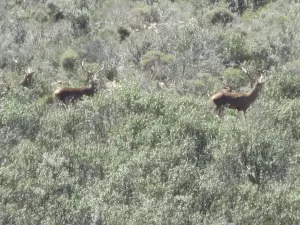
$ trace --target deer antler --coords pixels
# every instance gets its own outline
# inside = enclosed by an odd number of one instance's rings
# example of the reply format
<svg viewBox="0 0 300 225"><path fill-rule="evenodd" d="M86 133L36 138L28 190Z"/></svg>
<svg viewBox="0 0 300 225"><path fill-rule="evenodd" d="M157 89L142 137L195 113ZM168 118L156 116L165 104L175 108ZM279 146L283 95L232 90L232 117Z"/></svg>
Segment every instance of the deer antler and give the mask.
<svg viewBox="0 0 300 225"><path fill-rule="evenodd" d="M248 74L248 72L245 68L241 66L241 70L242 69L244 73Z"/></svg>
<svg viewBox="0 0 300 225"><path fill-rule="evenodd" d="M251 77L248 71L242 66L241 67L241 68L243 71L247 76L250 80L251 84L252 87L255 82L256 82L254 78L253 80L253 77Z"/></svg>
<svg viewBox="0 0 300 225"><path fill-rule="evenodd" d="M81 67L83 71L89 74L92 74L92 71L88 70L87 71L84 67L84 60L85 60L84 58L81 62Z"/></svg>
<svg viewBox="0 0 300 225"><path fill-rule="evenodd" d="M241 68L243 71L248 77L251 81L255 81L254 80L250 75L248 71L242 66L241 67Z"/></svg>
<svg viewBox="0 0 300 225"><path fill-rule="evenodd" d="M84 58L81 62L81 66L83 71L89 74L92 74L94 76L98 75L104 68L104 65L102 65L102 68L96 72L94 73L91 71L84 68L84 63L85 59Z"/></svg>
<svg viewBox="0 0 300 225"><path fill-rule="evenodd" d="M16 60L14 56L13 59L13 60L17 65L18 63L17 58Z"/></svg>

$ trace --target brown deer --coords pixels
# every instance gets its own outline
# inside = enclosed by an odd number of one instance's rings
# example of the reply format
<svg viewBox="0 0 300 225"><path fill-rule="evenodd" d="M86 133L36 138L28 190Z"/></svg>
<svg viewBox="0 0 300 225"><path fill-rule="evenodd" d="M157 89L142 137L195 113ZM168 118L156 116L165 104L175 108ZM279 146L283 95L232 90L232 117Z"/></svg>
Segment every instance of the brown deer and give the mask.
<svg viewBox="0 0 300 225"><path fill-rule="evenodd" d="M98 71L95 73L90 72L92 71L87 71L84 67L83 62L85 61L82 61L81 64L83 71L88 73L88 80L90 84L90 86L86 87L80 87L76 88L68 87L63 87L59 88L54 92L54 96L64 103L70 102L74 102L75 100L80 99L84 96L93 96L96 91L97 86L97 82L96 75L103 70L103 67Z"/></svg>
<svg viewBox="0 0 300 225"><path fill-rule="evenodd" d="M234 92L223 90L217 93L212 96L212 100L216 106L216 111L218 111L218 114L221 118L221 113L224 109L224 107L230 108L231 109L235 109L239 111L243 111L244 115L244 117L246 113L251 104L256 100L265 82L262 75L255 84L251 91L247 92L248 93L238 92Z"/></svg>
<svg viewBox="0 0 300 225"><path fill-rule="evenodd" d="M32 85L34 80L33 76L35 72L36 71L34 71L29 67L25 73L24 77L22 79L19 83L21 86L29 88Z"/></svg>

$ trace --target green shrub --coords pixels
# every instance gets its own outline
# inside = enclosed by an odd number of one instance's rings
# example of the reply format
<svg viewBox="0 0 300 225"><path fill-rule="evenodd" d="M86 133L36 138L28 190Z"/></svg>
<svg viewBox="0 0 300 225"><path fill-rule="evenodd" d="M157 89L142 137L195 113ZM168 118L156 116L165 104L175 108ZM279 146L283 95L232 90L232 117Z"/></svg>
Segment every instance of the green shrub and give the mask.
<svg viewBox="0 0 300 225"><path fill-rule="evenodd" d="M148 74L148 75L156 80L165 80L168 76L167 69L174 60L174 58L171 54L167 54L159 51L148 51L143 57L141 61L142 68L149 73Z"/></svg>
<svg viewBox="0 0 300 225"><path fill-rule="evenodd" d="M229 85L230 86L234 89L239 89L244 86L248 84L250 82L249 79L241 69L229 68L227 68L223 73L223 81L225 86Z"/></svg>
<svg viewBox="0 0 300 225"><path fill-rule="evenodd" d="M264 40L260 39L261 40L257 40L251 39L253 40L249 41L249 46L251 46L251 48L249 48L249 54L251 55L251 59L253 64L255 68L265 70L269 70L272 68L277 67L279 62L279 58L274 54L272 53L272 49L268 40ZM283 58L282 58L284 63L285 59Z"/></svg>
<svg viewBox="0 0 300 225"><path fill-rule="evenodd" d="M149 6L150 5L141 5L141 7L134 8L132 11L132 13L138 20L142 20L144 22L151 23L155 23L159 22L160 18L159 12L158 12L157 8Z"/></svg>
<svg viewBox="0 0 300 225"><path fill-rule="evenodd" d="M207 98L216 92L218 92L222 85L221 83L221 79L218 77L214 76L211 74L201 74L198 79L188 80L184 81L182 85L181 89L184 90L184 93L190 93Z"/></svg>
<svg viewBox="0 0 300 225"><path fill-rule="evenodd" d="M300 87L299 82L300 84L299 71L299 60L295 60L286 64L282 67L280 71L273 75L270 81L270 85L268 89L267 90L267 95L271 98L279 100L282 99L282 100L286 98L291 99L299 98L300 96Z"/></svg>
<svg viewBox="0 0 300 225"><path fill-rule="evenodd" d="M76 52L72 49L67 49L62 55L60 61L60 66L65 70L70 71L74 71L76 69L76 65L79 58L79 56L77 52Z"/></svg>
<svg viewBox="0 0 300 225"><path fill-rule="evenodd" d="M236 124L235 119L222 124L220 128L220 132L218 138L215 143L221 143L214 147L214 155L220 171L225 182L235 182L239 180L247 181L257 185L262 185L283 179L287 174L288 170L292 165L289 155L293 154L294 148L292 138L290 131L283 128L275 127L268 122L264 122L264 118L255 118L257 119L247 123L241 121ZM256 117L262 117L261 114Z"/></svg>
<svg viewBox="0 0 300 225"><path fill-rule="evenodd" d="M242 62L250 59L251 57L249 50L247 46L246 38L246 34L244 32L237 30L230 30L224 35L225 55L226 61L231 62Z"/></svg>
<svg viewBox="0 0 300 225"><path fill-rule="evenodd" d="M125 39L130 36L130 32L127 28L121 27L119 27L117 31L120 37L120 42L125 41L123 40L127 40Z"/></svg>
<svg viewBox="0 0 300 225"><path fill-rule="evenodd" d="M77 9L75 10L70 13L69 17L71 21L73 30L75 36L86 34L90 31L90 18L91 16L89 11L85 8L81 9L82 10Z"/></svg>
<svg viewBox="0 0 300 225"><path fill-rule="evenodd" d="M247 10L242 14L242 17L241 17L244 22L252 22L258 15L259 14L255 11Z"/></svg>
<svg viewBox="0 0 300 225"><path fill-rule="evenodd" d="M65 16L63 12L55 3L51 2L47 3L47 10L46 10L48 15L56 22L60 20L64 19Z"/></svg>
<svg viewBox="0 0 300 225"><path fill-rule="evenodd" d="M47 14L43 9L40 9L36 11L34 13L33 11L33 16L38 22L43 23L47 22L49 20L49 16Z"/></svg>
<svg viewBox="0 0 300 225"><path fill-rule="evenodd" d="M54 101L54 96L52 95L43 95L43 96L39 98L39 104L43 105L52 104Z"/></svg>
<svg viewBox="0 0 300 225"><path fill-rule="evenodd" d="M168 54L158 51L149 51L144 55L142 60L141 63L144 68L150 68L154 66L156 65L154 64L165 65L172 63L174 61L174 57L172 55Z"/></svg>
<svg viewBox="0 0 300 225"><path fill-rule="evenodd" d="M106 25L106 26L103 27L99 32L99 36L104 39L106 40L109 39L117 39L118 34L116 29L115 27Z"/></svg>
<svg viewBox="0 0 300 225"><path fill-rule="evenodd" d="M221 7L215 7L215 8L207 12L206 16L212 24L216 24L220 23L225 25L233 21L233 15L227 8Z"/></svg>
<svg viewBox="0 0 300 225"><path fill-rule="evenodd" d="M300 97L300 87L299 83L300 81L298 77L298 76L289 75L285 74L281 74L281 76L278 76L276 80L274 78L273 81L274 83L270 89L269 93L272 92L271 95L275 97L283 99L284 98L294 99Z"/></svg>
<svg viewBox="0 0 300 225"><path fill-rule="evenodd" d="M110 81L117 80L118 72L116 67L110 67L112 68L107 68L105 71L105 75L106 79Z"/></svg>

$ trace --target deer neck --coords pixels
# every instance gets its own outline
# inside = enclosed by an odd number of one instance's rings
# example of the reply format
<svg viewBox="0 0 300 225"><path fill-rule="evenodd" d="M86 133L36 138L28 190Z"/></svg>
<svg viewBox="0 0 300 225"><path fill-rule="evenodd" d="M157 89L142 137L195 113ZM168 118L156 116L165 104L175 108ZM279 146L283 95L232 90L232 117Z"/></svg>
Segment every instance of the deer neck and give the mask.
<svg viewBox="0 0 300 225"><path fill-rule="evenodd" d="M96 84L92 82L89 86L89 90L92 92L95 92L96 90Z"/></svg>
<svg viewBox="0 0 300 225"><path fill-rule="evenodd" d="M248 94L250 101L251 102L255 101L259 94L259 89L257 83L256 83L254 87Z"/></svg>

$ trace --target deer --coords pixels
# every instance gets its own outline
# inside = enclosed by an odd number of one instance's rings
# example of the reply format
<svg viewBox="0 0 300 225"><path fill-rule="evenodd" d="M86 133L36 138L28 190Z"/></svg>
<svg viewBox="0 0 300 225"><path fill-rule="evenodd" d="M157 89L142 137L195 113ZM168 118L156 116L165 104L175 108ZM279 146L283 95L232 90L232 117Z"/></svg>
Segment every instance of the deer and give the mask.
<svg viewBox="0 0 300 225"><path fill-rule="evenodd" d="M28 88L32 85L34 80L33 76L35 72L36 71L33 71L30 67L26 70L28 71L25 71L25 75L24 76L19 83L22 86Z"/></svg>
<svg viewBox="0 0 300 225"><path fill-rule="evenodd" d="M260 93L263 86L264 86L265 82L264 77L261 75L254 85L254 87L250 91L245 93L243 92L237 92L222 90L219 92L213 95L211 98L213 102L216 106L215 110L218 111L218 114L221 118L221 114L225 107L232 109L235 109L239 111L243 111L245 117L246 117L246 113L252 103L256 100ZM245 72L248 72L243 68L241 69Z"/></svg>
<svg viewBox="0 0 300 225"><path fill-rule="evenodd" d="M74 103L73 102L78 99L80 100L84 96L93 96L96 91L97 87L97 82L96 75L102 71L103 67L98 71L94 73L85 69L84 66L84 60L82 60L81 64L82 70L88 74L88 79L87 79L90 84L90 86L74 88L72 87L63 87L59 88L54 92L54 96L64 103L70 102Z"/></svg>
<svg viewBox="0 0 300 225"><path fill-rule="evenodd" d="M32 86L34 79L33 75L35 74L35 70L34 72L31 67L28 67L27 70L24 71L25 74L23 78L19 81L19 85L24 86L22 87L30 88L28 87ZM22 67L18 60L14 57L13 56L13 60L20 70L21 72L21 67Z"/></svg>

